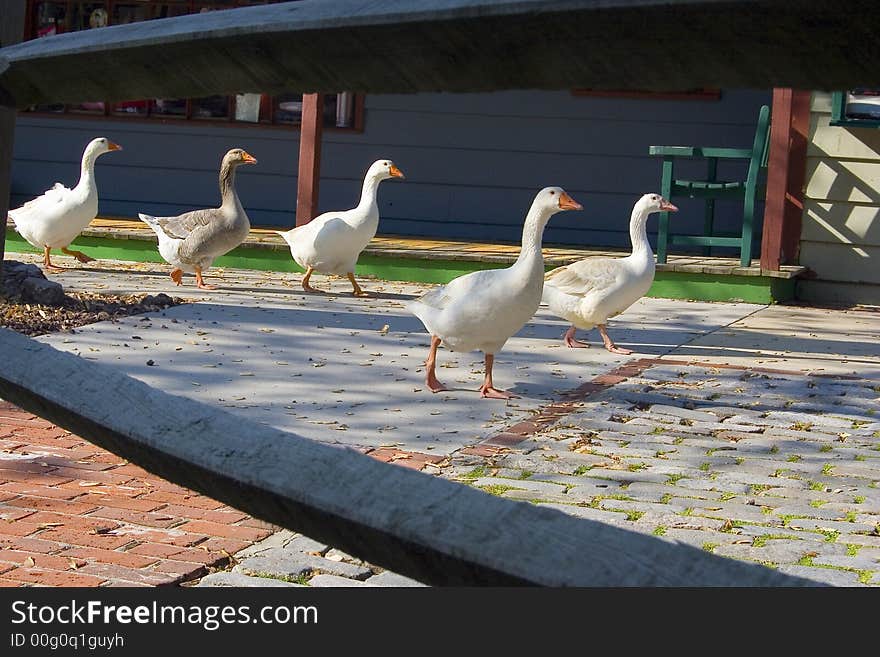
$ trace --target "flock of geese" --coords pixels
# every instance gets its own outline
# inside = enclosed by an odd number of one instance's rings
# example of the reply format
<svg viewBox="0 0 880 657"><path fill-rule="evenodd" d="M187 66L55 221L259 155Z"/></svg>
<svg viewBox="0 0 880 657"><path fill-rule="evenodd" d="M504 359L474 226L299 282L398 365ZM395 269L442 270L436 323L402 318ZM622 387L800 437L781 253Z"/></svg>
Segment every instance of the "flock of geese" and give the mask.
<svg viewBox="0 0 880 657"><path fill-rule="evenodd" d="M435 288L406 306L424 325L431 337L426 365L426 383L433 392L447 390L436 376L437 348L442 344L455 351L482 351L485 359L485 379L480 389L481 397L507 399L516 396L494 387L492 375L494 355L533 317L543 299L553 313L572 323L563 340L570 348L589 346L575 339L576 330L598 328L606 349L617 354L633 353L616 345L607 334L606 323L645 295L654 280L654 257L647 238L646 225L649 214L660 211L675 212L678 208L657 194L644 194L634 206L630 221L631 255L620 258L591 257L545 273L542 251L542 236L549 219L559 212L583 209L560 187L548 187L538 191L525 218L519 256L511 267L472 272ZM196 210L172 217L139 216L157 235L160 255L175 268L169 275L178 286L184 273L194 273L198 288L215 289L202 278L215 259L237 247L247 238L251 224L234 187L237 166L256 164L256 158L237 147L225 153L220 166L220 207ZM359 255L375 235L379 224L378 187L381 181L405 176L391 160L379 159L367 169L358 205L350 210L324 213L305 225L281 233L296 263L306 271L301 284L306 291L315 292L309 281L313 272L347 276L355 296L366 296L353 275ZM9 212L19 234L44 253L44 267L57 271L50 259L50 249L58 249L84 263L94 259L68 246L97 215L98 199L94 170L97 157L122 148L104 137L92 140L83 152L80 182L72 189L58 183L42 195Z"/></svg>

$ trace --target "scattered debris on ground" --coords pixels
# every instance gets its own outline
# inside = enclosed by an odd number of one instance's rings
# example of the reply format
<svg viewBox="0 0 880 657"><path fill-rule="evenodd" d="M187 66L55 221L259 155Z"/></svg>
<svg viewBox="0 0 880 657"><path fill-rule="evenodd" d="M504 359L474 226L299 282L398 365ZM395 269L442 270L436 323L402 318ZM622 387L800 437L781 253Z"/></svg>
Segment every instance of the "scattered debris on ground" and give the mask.
<svg viewBox="0 0 880 657"><path fill-rule="evenodd" d="M5 327L29 336L33 336L62 331L71 331L77 327L97 322L118 319L132 315L158 311L185 302L180 298L173 298L163 293L155 295L143 294L115 294L71 292L66 294L58 283L47 280L38 267L9 260L3 261L3 285L0 291L0 327Z"/></svg>

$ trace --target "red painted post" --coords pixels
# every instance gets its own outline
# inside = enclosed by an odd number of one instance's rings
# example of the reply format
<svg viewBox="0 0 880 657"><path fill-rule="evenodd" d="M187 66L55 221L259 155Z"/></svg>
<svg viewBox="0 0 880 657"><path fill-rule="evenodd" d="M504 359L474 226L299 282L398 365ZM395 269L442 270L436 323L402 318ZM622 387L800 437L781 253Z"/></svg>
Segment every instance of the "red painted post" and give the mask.
<svg viewBox="0 0 880 657"><path fill-rule="evenodd" d="M317 214L320 177L320 162L323 119L324 98L323 94L303 94L300 136L300 145L298 175L298 186L296 212L296 225L300 226L309 222Z"/></svg>
<svg viewBox="0 0 880 657"><path fill-rule="evenodd" d="M802 220L807 146L809 133L811 92L786 88L776 88L773 93L769 158L768 162L767 183L760 264L763 270L779 270L780 265L797 263Z"/></svg>

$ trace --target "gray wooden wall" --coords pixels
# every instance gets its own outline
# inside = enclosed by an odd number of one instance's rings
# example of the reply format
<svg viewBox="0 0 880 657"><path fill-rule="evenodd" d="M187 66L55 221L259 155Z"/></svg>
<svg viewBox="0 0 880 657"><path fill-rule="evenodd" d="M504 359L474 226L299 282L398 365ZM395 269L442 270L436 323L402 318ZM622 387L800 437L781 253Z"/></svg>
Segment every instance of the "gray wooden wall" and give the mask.
<svg viewBox="0 0 880 657"><path fill-rule="evenodd" d="M387 182L380 189L381 233L519 242L522 220L535 192L545 185L561 185L586 207L584 212L561 214L551 221L545 242L578 245L619 246L628 244L627 224L632 205L643 192L659 191L660 161L647 155L650 144L750 147L759 105L770 102L770 91L724 91L719 101L642 100L574 96L567 92L516 91L479 94L367 95L364 133L325 132L320 210L349 208L356 202L364 170L377 157L393 158L406 173L406 182ZM131 121L46 118L22 114L17 126L12 177L12 204L16 206L57 181L75 184L81 150L93 136L104 135L123 145L125 151L102 156L97 167L101 215L133 217L139 212L168 215L218 202L216 170L223 152L234 146L245 147L260 163L241 172L238 192L255 225L293 226L295 209L298 133L294 130L219 126L195 122L184 125L162 125ZM674 221L688 230L700 231L703 210L696 202L684 200ZM721 204L722 223L734 227L739 208L734 204ZM656 218L648 227L656 230Z"/></svg>

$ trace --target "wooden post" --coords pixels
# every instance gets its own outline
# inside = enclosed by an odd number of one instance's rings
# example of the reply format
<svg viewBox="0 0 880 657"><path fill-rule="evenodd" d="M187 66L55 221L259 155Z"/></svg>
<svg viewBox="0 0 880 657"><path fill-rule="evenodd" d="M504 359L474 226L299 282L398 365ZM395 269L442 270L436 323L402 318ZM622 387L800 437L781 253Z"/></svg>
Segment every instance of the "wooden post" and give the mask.
<svg viewBox="0 0 880 657"><path fill-rule="evenodd" d="M0 107L0 281L2 281L2 264L5 254L6 225L10 190L11 162L12 158L15 121L15 110L11 108ZM26 0L4 0L4 17L0 24L0 47L20 42L23 36ZM6 63L0 63L0 72L6 68Z"/></svg>
<svg viewBox="0 0 880 657"><path fill-rule="evenodd" d="M296 210L296 225L300 226L309 222L317 214L320 177L320 162L323 119L324 94L303 94L298 175L298 186Z"/></svg>
<svg viewBox="0 0 880 657"><path fill-rule="evenodd" d="M811 92L777 87L773 92L767 183L760 264L763 270L779 270L781 264L795 264L798 258L803 209L803 189L805 180L806 158L810 119L810 104Z"/></svg>

